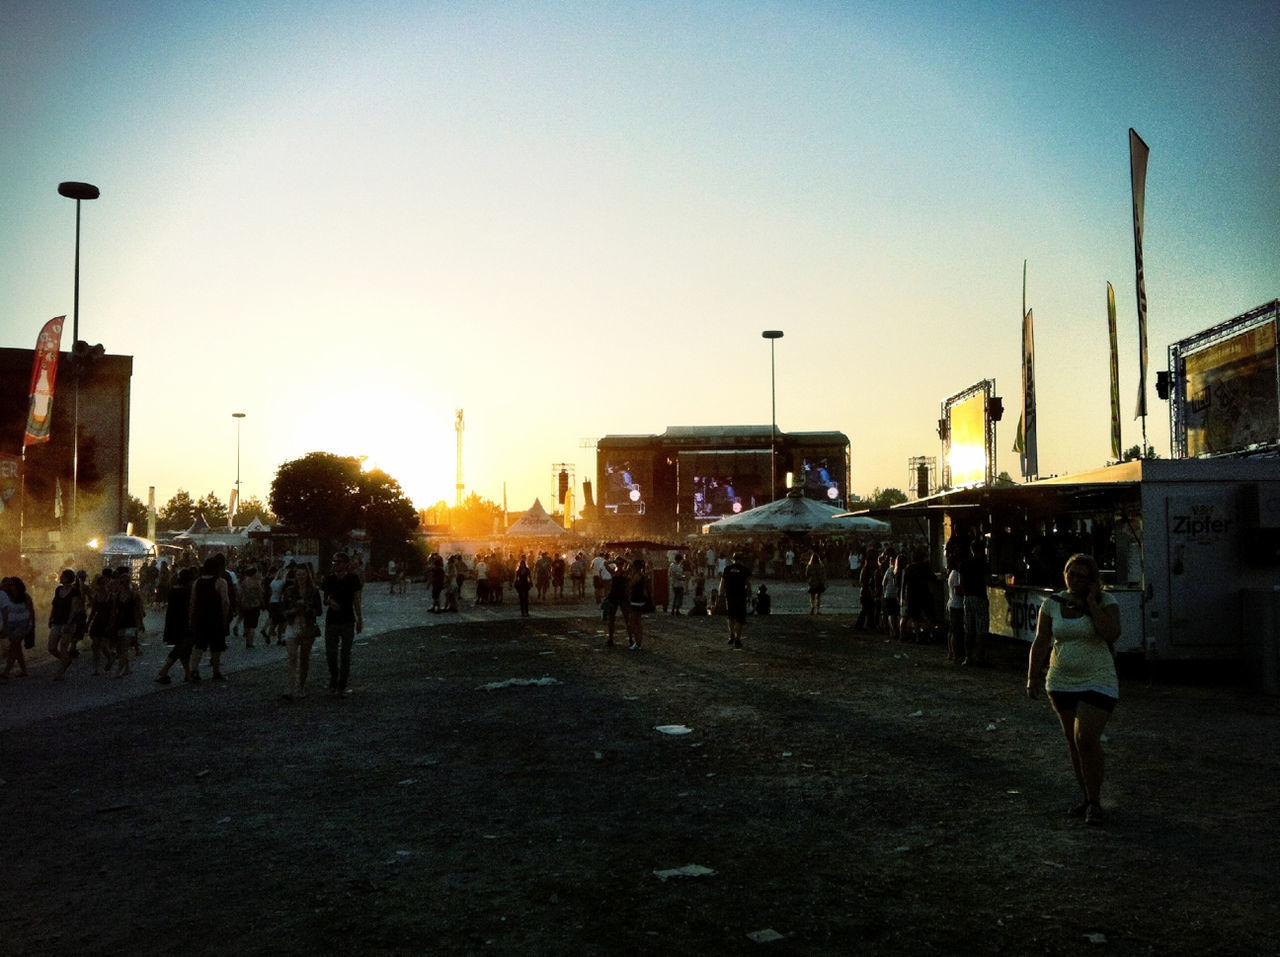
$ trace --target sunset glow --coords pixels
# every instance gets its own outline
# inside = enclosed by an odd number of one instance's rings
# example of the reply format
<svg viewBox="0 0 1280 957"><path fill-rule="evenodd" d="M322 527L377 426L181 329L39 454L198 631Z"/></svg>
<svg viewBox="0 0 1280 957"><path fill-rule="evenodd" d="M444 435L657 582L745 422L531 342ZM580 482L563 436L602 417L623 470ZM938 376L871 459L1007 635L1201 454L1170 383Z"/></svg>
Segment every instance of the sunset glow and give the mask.
<svg viewBox="0 0 1280 957"><path fill-rule="evenodd" d="M938 402L977 379L994 378L1008 408L1017 408L1023 260L1036 319L1041 473L1063 473L1104 464L1110 445L1104 283L1112 281L1120 308L1124 445L1141 440L1131 415L1138 371L1127 130L1133 125L1150 146L1145 245L1153 368L1161 368L1166 344L1280 295L1277 15L1272 6L983 4L362 4L340 3L175 4L125 1L0 4L0 56L6 64L0 187L5 242L0 268L4 345L30 349L44 320L71 311L74 204L54 191L61 180L85 180L102 190L82 211L81 338L133 358L129 491L165 502L178 488L230 497L240 428L242 496L265 499L278 464L316 450L364 457L397 479L419 508L455 499L456 410L465 409L465 489L517 509L553 495L551 463L573 463L578 484L596 470L590 440L608 434L658 434L671 425L770 424L770 347L759 331L776 328L776 423L782 431L843 430L852 440L852 492L909 485L908 458L938 455ZM999 424L996 469L1017 473L1014 414ZM1149 439L1168 454L1167 408L1150 390Z"/></svg>

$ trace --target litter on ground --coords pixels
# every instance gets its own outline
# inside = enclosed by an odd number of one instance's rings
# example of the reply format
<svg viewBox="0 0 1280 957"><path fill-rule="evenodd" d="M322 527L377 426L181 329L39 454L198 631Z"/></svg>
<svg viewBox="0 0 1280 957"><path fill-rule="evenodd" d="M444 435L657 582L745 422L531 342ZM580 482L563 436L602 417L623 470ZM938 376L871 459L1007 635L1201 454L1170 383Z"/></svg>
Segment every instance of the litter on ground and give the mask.
<svg viewBox="0 0 1280 957"><path fill-rule="evenodd" d="M683 725L672 724L670 725L663 725L655 726L654 730L664 734L673 735L682 735L691 733L692 729Z"/></svg>
<svg viewBox="0 0 1280 957"><path fill-rule="evenodd" d="M654 870L654 875L664 882L668 879L674 877L692 877L709 876L717 873L712 869L698 864L689 864L682 867L663 870Z"/></svg>
<svg viewBox="0 0 1280 957"><path fill-rule="evenodd" d="M557 679L549 677L543 677L538 679L514 678L499 682L493 682L479 686L476 690L493 691L508 687L523 686L547 686L556 685L560 683Z"/></svg>

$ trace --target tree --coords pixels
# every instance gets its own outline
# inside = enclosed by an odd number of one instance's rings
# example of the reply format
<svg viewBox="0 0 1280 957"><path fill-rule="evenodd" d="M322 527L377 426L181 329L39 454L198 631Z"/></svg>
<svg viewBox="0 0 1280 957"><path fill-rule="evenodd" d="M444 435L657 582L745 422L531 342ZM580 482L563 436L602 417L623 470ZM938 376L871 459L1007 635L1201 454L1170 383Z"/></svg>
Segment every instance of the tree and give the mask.
<svg viewBox="0 0 1280 957"><path fill-rule="evenodd" d="M267 505L256 497L251 497L239 503L235 515L235 523L239 526L249 525L256 517L263 525L271 526L276 524L278 520Z"/></svg>
<svg viewBox="0 0 1280 957"><path fill-rule="evenodd" d="M419 524L418 512L404 493L396 479L379 469L360 473L360 490L363 524L370 540L370 561L380 568L390 558L404 560L411 551L410 536Z"/></svg>
<svg viewBox="0 0 1280 957"><path fill-rule="evenodd" d="M228 507L217 496L214 492L210 491L196 502L196 508L211 528L225 528L228 523Z"/></svg>
<svg viewBox="0 0 1280 957"><path fill-rule="evenodd" d="M1007 471L1002 471L994 478L993 487L1011 487L1016 485L1017 483L1010 475Z"/></svg>
<svg viewBox="0 0 1280 957"><path fill-rule="evenodd" d="M311 452L299 459L284 462L279 468L269 493L269 505L282 524L307 537L314 537L329 542L346 536L357 526L360 460L322 452Z"/></svg>
<svg viewBox="0 0 1280 957"><path fill-rule="evenodd" d="M875 488L868 503L871 508L885 508L904 503L908 501L907 495L901 490L896 488L889 488L883 489Z"/></svg>
<svg viewBox="0 0 1280 957"><path fill-rule="evenodd" d="M1146 459L1150 460L1159 458L1158 454L1153 447L1148 445L1144 453L1140 445L1135 444L1124 451L1121 460L1122 462L1140 459Z"/></svg>
<svg viewBox="0 0 1280 957"><path fill-rule="evenodd" d="M271 509L283 525L303 535L320 540L322 549L328 549L348 538L354 529L363 528L370 537L371 561L376 565L401 552L403 544L417 525L417 513L395 479L377 468L362 474L360 459L323 452L313 452L281 465L272 484L269 499Z"/></svg>
<svg viewBox="0 0 1280 957"><path fill-rule="evenodd" d="M481 497L473 491L464 501L461 507L455 507L448 510L449 523L454 535L461 537L490 537L493 533L496 520L502 516L502 508L495 503Z"/></svg>
<svg viewBox="0 0 1280 957"><path fill-rule="evenodd" d="M179 489L171 499L160 510L158 516L158 527L169 531L184 531L195 522L196 504L185 489Z"/></svg>
<svg viewBox="0 0 1280 957"><path fill-rule="evenodd" d="M148 510L146 504L132 494L128 494L126 502L126 526L132 523L135 535L140 535L145 532L147 525Z"/></svg>

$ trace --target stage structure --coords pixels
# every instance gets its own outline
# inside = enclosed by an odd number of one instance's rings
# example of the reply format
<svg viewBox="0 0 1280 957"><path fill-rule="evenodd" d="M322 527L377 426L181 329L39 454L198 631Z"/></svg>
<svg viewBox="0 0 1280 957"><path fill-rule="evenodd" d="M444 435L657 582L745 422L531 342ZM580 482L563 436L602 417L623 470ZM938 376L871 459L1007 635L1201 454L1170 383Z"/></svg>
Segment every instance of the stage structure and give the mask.
<svg viewBox="0 0 1280 957"><path fill-rule="evenodd" d="M950 489L993 484L995 471L995 425L1003 415L1003 402L995 393L995 381L987 378L946 399L942 404L942 413L937 427L943 448L942 489Z"/></svg>
<svg viewBox="0 0 1280 957"><path fill-rule="evenodd" d="M1275 300L1168 346L1168 372L1157 377L1157 391L1170 400L1171 455L1176 459L1268 452L1280 448L1280 358L1277 329L1280 318L1280 300Z"/></svg>
<svg viewBox="0 0 1280 957"><path fill-rule="evenodd" d="M933 456L915 456L908 459L908 476L907 485L909 497L915 499L925 498L937 490L937 458Z"/></svg>
<svg viewBox="0 0 1280 957"><path fill-rule="evenodd" d="M765 426L672 426L660 435L608 435L596 441L598 514L608 534L655 536L692 533L707 523L757 507L784 496L789 487L801 488L804 496L842 508L846 507L850 466L849 438L841 432L776 432L776 472L771 453L774 443L772 427ZM779 487L770 490L771 477L775 475Z"/></svg>

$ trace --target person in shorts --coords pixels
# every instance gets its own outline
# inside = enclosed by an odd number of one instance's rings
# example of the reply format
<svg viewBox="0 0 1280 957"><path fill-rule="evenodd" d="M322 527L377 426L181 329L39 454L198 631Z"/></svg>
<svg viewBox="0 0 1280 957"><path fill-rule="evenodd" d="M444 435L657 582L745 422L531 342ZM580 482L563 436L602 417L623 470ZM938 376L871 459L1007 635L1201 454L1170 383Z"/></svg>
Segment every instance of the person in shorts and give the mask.
<svg viewBox="0 0 1280 957"><path fill-rule="evenodd" d="M53 680L63 680L77 653L76 648L76 627L78 618L83 618L84 604L82 589L74 571L68 568L63 570L51 601L48 623L48 648L51 655L61 662Z"/></svg>
<svg viewBox="0 0 1280 957"><path fill-rule="evenodd" d="M1080 800L1069 808L1068 813L1094 825L1103 823L1101 794L1104 766L1102 734L1119 698L1118 679L1114 661L1114 644L1122 632L1118 600L1102 591L1098 565L1090 555L1077 554L1068 559L1064 572L1066 589L1046 598L1039 615L1036 634L1029 653L1026 690L1028 698L1037 698L1040 675L1067 742L1071 763L1080 791Z"/></svg>

